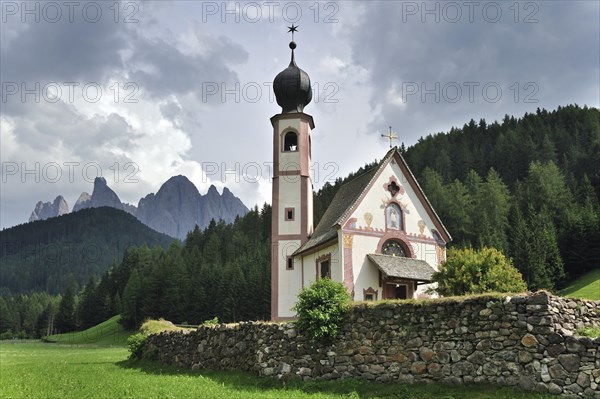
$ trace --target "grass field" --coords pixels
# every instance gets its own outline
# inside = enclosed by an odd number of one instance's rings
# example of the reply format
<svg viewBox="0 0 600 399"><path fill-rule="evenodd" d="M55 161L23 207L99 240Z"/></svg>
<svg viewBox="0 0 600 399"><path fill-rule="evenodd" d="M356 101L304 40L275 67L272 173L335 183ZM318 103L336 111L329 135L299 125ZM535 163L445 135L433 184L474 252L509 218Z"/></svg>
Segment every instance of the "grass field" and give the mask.
<svg viewBox="0 0 600 399"><path fill-rule="evenodd" d="M48 336L43 339L48 342L73 345L87 345L110 346L125 346L128 337L136 331L125 330L118 322L121 316L114 316L106 321L86 330L75 332Z"/></svg>
<svg viewBox="0 0 600 399"><path fill-rule="evenodd" d="M582 276L574 281L568 286L559 292L561 296L578 298L596 300L600 300L600 270L595 270Z"/></svg>
<svg viewBox="0 0 600 399"><path fill-rule="evenodd" d="M248 399L262 398L271 399L292 399L301 398L324 399L328 398L345 399L371 398L422 399L547 399L551 397L538 394L532 394L509 389L482 386L446 387L437 384L413 386L394 384L379 384L353 380L311 383L291 382L286 385L273 379L259 378L249 374L234 372L192 371L145 362L133 362L126 360L129 352L123 347L76 346L35 342L0 341L0 399L82 399L91 398L148 399L207 398Z"/></svg>

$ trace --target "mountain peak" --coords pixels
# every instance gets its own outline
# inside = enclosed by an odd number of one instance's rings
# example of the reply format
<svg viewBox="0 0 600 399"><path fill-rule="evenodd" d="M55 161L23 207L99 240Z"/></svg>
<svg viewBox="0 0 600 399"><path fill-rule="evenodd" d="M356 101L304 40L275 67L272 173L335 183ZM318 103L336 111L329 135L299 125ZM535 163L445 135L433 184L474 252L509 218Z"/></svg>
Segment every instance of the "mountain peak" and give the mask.
<svg viewBox="0 0 600 399"><path fill-rule="evenodd" d="M53 202L46 202L38 201L35 207L30 216L29 221L30 222L38 220L44 220L53 217L59 216L64 214L69 213L69 207L65 199L60 195L55 198Z"/></svg>
<svg viewBox="0 0 600 399"><path fill-rule="evenodd" d="M106 186L107 188L107 183L105 178L101 176L97 177L96 177L94 181L94 187L98 185L101 186Z"/></svg>
<svg viewBox="0 0 600 399"><path fill-rule="evenodd" d="M208 191L206 195L216 196L214 195L220 196L217 189L215 185L211 185L208 190Z"/></svg>
<svg viewBox="0 0 600 399"><path fill-rule="evenodd" d="M82 193L76 203L73 209L74 212L86 208L94 208L106 206L115 208L121 210L125 209L116 193L109 187L105 178L100 176L95 178L93 190L91 196L87 193Z"/></svg>

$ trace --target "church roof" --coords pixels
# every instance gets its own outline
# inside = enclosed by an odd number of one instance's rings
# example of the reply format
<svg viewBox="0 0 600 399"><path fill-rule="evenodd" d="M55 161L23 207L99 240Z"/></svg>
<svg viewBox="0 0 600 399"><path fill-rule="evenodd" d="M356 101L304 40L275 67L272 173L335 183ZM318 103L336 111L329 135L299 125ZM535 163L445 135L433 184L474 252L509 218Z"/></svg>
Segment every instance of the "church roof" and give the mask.
<svg viewBox="0 0 600 399"><path fill-rule="evenodd" d="M356 201L367 187L369 183L378 170L378 166L373 168L358 176L341 186L327 209L321 219L310 239L294 253L297 254L318 246L337 237L337 225L343 220L343 216L347 211Z"/></svg>
<svg viewBox="0 0 600 399"><path fill-rule="evenodd" d="M421 281L431 281L432 275L435 271L426 261L410 258L376 254L368 254L367 256L369 260L375 264L384 275L384 277L390 277Z"/></svg>
<svg viewBox="0 0 600 399"><path fill-rule="evenodd" d="M352 213L355 208L376 179L380 173L392 158L396 158L403 172L420 199L445 242L449 242L452 238L427 199L398 149L395 147L388 151L388 152L378 165L369 170L341 186L308 241L303 244L293 255L297 255L308 251L336 238L338 229Z"/></svg>

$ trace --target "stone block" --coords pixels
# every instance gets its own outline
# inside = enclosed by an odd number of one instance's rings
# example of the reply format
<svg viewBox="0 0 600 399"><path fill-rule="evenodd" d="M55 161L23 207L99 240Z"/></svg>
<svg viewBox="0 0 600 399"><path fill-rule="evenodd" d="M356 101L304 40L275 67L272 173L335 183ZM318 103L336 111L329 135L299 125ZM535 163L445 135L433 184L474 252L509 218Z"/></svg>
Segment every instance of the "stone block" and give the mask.
<svg viewBox="0 0 600 399"><path fill-rule="evenodd" d="M565 370L570 371L577 371L579 368L580 363L580 359L578 355L574 354L565 354L557 356L560 363L564 368Z"/></svg>
<svg viewBox="0 0 600 399"><path fill-rule="evenodd" d="M530 348L537 347L538 343L538 341L534 335L530 334L525 334L521 340L522 345L528 348Z"/></svg>

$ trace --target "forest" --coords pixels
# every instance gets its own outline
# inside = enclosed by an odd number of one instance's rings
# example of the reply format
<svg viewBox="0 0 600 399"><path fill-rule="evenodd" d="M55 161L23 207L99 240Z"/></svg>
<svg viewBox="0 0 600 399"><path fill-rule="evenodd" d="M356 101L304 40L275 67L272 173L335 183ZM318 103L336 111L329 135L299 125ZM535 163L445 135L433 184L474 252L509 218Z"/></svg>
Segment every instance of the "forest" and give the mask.
<svg viewBox="0 0 600 399"><path fill-rule="evenodd" d="M64 292L68 282L69 275L73 276L79 285L85 284L90 276L101 276L114 261L119 261L128 247L136 247L145 243L150 246L156 245L167 248L173 238L155 231L143 224L133 216L123 211L108 207L85 209L53 218L19 225L0 231L0 295L7 296L24 293L43 291L54 295Z"/></svg>
<svg viewBox="0 0 600 399"><path fill-rule="evenodd" d="M422 138L414 146L399 148L427 196L453 237L450 247L494 247L510 257L523 276L530 290L545 289L556 291L572 279L600 266L600 113L598 109L569 105L552 111L540 110L519 118L506 116L502 122L471 121L462 127ZM80 290L72 277L59 297L43 293L0 297L0 335L6 338L11 335L38 336L51 327L55 332L86 328L120 312L126 326L133 327L147 318L163 317L178 323L198 324L215 317L224 322L270 318L270 235L271 207L266 204L260 208L256 207L230 225L213 221L207 229L190 232L183 243L174 242L167 249L143 247L128 248L120 262L113 264L99 279L91 278ZM378 163L374 161L348 176L326 184L315 194L315 223L319 220L340 186Z"/></svg>

